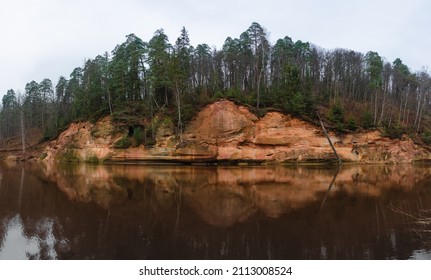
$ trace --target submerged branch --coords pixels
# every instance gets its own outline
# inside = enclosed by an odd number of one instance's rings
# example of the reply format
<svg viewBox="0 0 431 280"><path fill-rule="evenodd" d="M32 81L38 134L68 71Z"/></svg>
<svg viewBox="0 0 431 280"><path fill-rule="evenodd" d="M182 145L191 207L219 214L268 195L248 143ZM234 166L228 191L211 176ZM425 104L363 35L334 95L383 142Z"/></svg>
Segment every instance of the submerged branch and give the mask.
<svg viewBox="0 0 431 280"><path fill-rule="evenodd" d="M421 240L426 244L431 244L431 210L422 210L419 212L424 213L427 215L419 214L412 214L392 205L387 206L393 211L396 213L398 213L413 219L414 220L413 224L417 226L411 230L419 237L420 241Z"/></svg>

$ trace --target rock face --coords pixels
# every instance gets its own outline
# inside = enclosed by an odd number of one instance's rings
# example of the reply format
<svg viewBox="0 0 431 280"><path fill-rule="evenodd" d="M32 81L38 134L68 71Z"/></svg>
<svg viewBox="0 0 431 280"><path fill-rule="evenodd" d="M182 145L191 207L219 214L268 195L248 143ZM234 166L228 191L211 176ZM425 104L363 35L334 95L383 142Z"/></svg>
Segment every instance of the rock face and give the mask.
<svg viewBox="0 0 431 280"><path fill-rule="evenodd" d="M232 102L224 100L210 104L198 113L197 117L186 127L181 139L176 138L169 127L163 126L159 128L154 147L150 149L140 147L125 149L115 149L112 145L125 134L114 133L115 129L109 118L104 118L96 124L86 123L74 123L55 140L50 143L44 150L45 160L51 160L62 159L63 155L71 156L79 160L90 160L94 158L103 160L122 161L136 160L141 161L213 162L292 163L323 162L336 159L326 138L319 127L306 122L278 112L270 112L260 119L255 116L245 107L236 105ZM406 163L430 158L429 152L413 143L412 139L395 140L384 137L377 131L340 136L330 133L330 137L335 146L340 157L345 162L370 163Z"/></svg>

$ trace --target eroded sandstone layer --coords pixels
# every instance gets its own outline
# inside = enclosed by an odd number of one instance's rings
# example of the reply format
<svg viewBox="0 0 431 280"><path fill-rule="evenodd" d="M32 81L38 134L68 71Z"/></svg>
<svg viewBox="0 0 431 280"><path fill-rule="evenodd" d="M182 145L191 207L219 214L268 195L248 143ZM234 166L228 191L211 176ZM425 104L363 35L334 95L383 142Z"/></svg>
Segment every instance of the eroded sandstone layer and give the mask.
<svg viewBox="0 0 431 280"><path fill-rule="evenodd" d="M247 108L226 100L222 100L206 106L186 128L181 138L175 136L172 128L168 125L161 125L158 130L155 144L151 149L143 146L125 149L116 149L113 144L125 135L117 131L108 116L95 124L89 122L73 123L54 141L50 142L43 151L44 160L51 161L71 158L84 161L94 160L117 161L144 161L214 163L220 162L227 163L310 163L330 161L336 159L327 140L320 127L278 112L269 112L261 118L256 117ZM343 162L369 163L410 163L417 160L425 160L430 158L429 152L423 148L413 143L412 139L406 138L400 140L383 137L379 131L364 132L344 135L336 135L331 132L330 137L336 148L338 154Z"/></svg>

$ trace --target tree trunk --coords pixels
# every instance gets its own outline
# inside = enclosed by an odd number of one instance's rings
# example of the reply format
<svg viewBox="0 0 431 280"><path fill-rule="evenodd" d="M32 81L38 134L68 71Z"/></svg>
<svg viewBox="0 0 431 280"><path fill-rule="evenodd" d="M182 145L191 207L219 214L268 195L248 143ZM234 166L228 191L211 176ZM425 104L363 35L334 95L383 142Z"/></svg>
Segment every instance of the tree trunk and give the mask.
<svg viewBox="0 0 431 280"><path fill-rule="evenodd" d="M426 99L427 101L427 94L424 93L424 101L423 101L420 109L418 122L417 129L418 134L420 131L421 121L423 116L423 112L425 109L425 105L427 104Z"/></svg>
<svg viewBox="0 0 431 280"><path fill-rule="evenodd" d="M178 128L178 132L180 136L180 140L182 137L182 127L181 110L181 105L180 94L178 84L178 82L176 82L175 84L176 90L175 88L176 94L175 93L177 106L178 116L178 122L177 126Z"/></svg>
<svg viewBox="0 0 431 280"><path fill-rule="evenodd" d="M111 94L108 83L109 82L105 81L101 76L100 81L103 84L101 85L105 85L108 96L108 104L110 112L110 115L114 114L113 113L112 105Z"/></svg>
<svg viewBox="0 0 431 280"><path fill-rule="evenodd" d="M332 142L326 130L322 120L318 111L316 109L316 113L319 119L320 124L325 135L337 159L339 164L341 165L342 163L341 159L340 159Z"/></svg>
<svg viewBox="0 0 431 280"><path fill-rule="evenodd" d="M415 129L416 125L418 122L419 114L421 107L421 101L423 93L422 89L419 90L419 95L417 105L415 120L414 122L413 129Z"/></svg>
<svg viewBox="0 0 431 280"><path fill-rule="evenodd" d="M401 123L402 110L403 100L403 93L401 93L400 96L400 103L399 110L398 119L398 123Z"/></svg>
<svg viewBox="0 0 431 280"><path fill-rule="evenodd" d="M22 107L21 110L20 120L21 128L21 132L22 148L23 156L25 157L26 148L25 145L25 135L24 118L24 111Z"/></svg>
<svg viewBox="0 0 431 280"><path fill-rule="evenodd" d="M374 125L378 124L377 123L377 115L378 109L377 111L378 103L378 90L375 90L375 94L374 107Z"/></svg>
<svg viewBox="0 0 431 280"><path fill-rule="evenodd" d="M403 125L407 124L406 123L406 118L408 122L407 113L408 98L408 94L410 90L410 88L408 85L408 90L406 90L406 94L404 107L403 120Z"/></svg>
<svg viewBox="0 0 431 280"><path fill-rule="evenodd" d="M386 102L386 99L388 95L389 90L388 85L388 83L385 83L384 89L383 92L383 98L382 102L381 111L378 123L379 126L381 124L384 118L384 114Z"/></svg>

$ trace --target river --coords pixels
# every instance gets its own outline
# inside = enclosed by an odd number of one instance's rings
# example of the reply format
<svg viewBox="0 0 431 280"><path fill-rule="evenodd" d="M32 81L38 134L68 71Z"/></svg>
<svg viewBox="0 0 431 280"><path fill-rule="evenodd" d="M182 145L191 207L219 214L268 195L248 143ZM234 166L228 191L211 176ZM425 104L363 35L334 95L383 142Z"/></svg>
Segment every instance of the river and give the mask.
<svg viewBox="0 0 431 280"><path fill-rule="evenodd" d="M281 166L245 167L126 165L69 165L49 166L32 164L2 163L0 167L0 259L115 259L356 259L431 259L431 166L400 165L396 166L291 167Z"/></svg>

